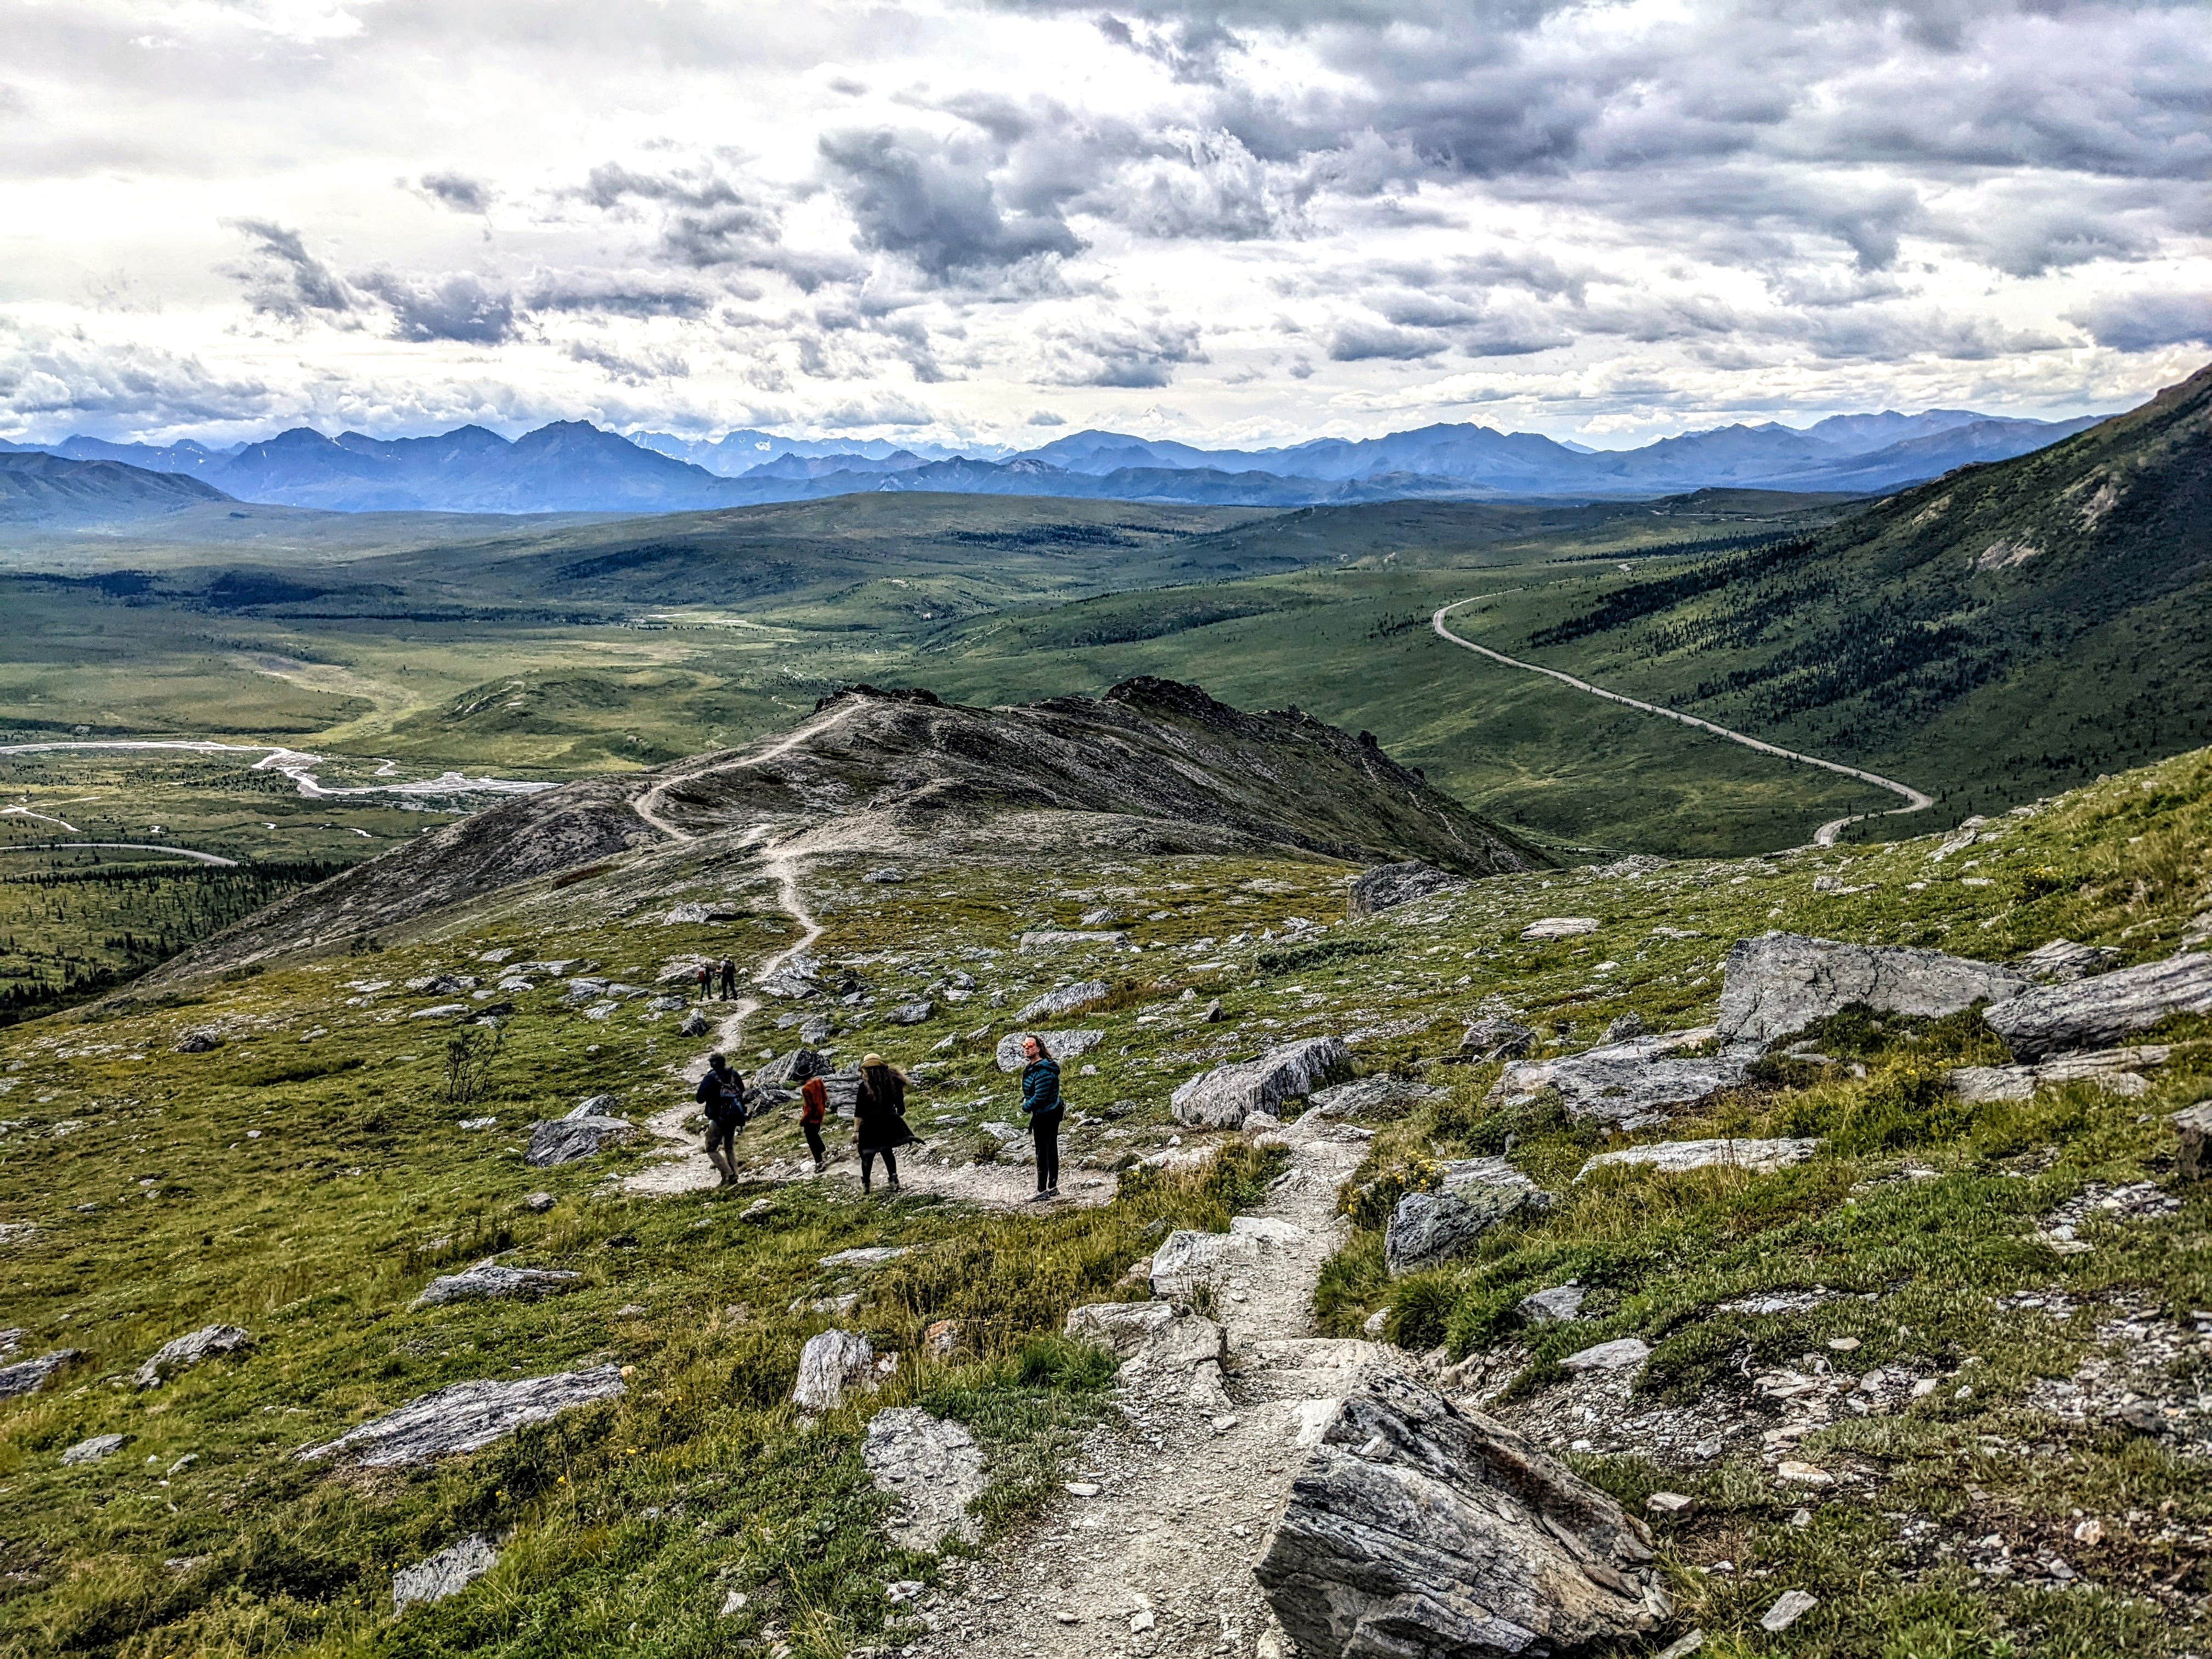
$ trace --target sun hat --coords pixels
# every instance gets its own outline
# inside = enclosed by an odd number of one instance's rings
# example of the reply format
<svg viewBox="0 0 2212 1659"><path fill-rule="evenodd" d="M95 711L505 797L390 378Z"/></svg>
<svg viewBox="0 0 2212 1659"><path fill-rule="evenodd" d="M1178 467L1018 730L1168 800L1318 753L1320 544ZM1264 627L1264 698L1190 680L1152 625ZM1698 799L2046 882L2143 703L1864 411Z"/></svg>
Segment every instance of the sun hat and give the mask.
<svg viewBox="0 0 2212 1659"><path fill-rule="evenodd" d="M861 1064L863 1068L877 1067L886 1064L879 1054L872 1052L864 1056Z"/></svg>

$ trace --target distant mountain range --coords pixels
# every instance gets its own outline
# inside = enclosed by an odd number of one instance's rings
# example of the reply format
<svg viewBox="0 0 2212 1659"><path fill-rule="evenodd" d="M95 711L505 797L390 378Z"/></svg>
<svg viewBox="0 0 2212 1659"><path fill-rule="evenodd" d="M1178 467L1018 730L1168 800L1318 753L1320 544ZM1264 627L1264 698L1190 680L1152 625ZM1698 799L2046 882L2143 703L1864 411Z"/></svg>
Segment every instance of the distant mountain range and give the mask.
<svg viewBox="0 0 2212 1659"><path fill-rule="evenodd" d="M75 436L52 447L0 444L0 453L34 453L191 477L240 501L349 512L426 510L503 514L683 512L876 491L926 491L1284 507L1404 499L1643 498L1717 487L1881 495L1972 464L2024 455L2094 424L2102 416L2044 422L1936 410L1834 416L1806 428L1739 424L1660 441L1632 451L1601 451L1473 424L1440 424L1367 440L1322 439L1284 448L1220 451L1103 431L1080 431L1019 454L984 459L951 454L933 446L788 439L746 429L709 442L641 432L626 437L582 422L552 422L511 441L476 425L428 437L381 440L348 431L333 439L304 427L222 452L188 441L162 447Z"/></svg>

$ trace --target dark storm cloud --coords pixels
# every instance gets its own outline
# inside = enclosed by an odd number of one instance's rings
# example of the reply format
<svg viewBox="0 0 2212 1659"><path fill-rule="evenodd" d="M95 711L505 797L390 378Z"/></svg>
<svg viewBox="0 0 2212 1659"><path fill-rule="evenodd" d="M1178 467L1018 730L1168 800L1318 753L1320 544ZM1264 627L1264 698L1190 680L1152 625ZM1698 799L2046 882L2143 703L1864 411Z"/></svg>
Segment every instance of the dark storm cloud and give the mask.
<svg viewBox="0 0 2212 1659"><path fill-rule="evenodd" d="M2138 294L2103 299L2071 314L2068 319L2087 331L2099 345L2128 352L2148 351L2171 344L2212 345L2212 292L2167 292Z"/></svg>
<svg viewBox="0 0 2212 1659"><path fill-rule="evenodd" d="M487 214L491 204L493 191L487 183L459 173L452 171L425 173L416 181L416 189L454 211L475 215Z"/></svg>
<svg viewBox="0 0 2212 1659"><path fill-rule="evenodd" d="M1200 343L1199 328L1195 325L1158 317L1139 320L1111 320L1068 326L1054 331L1047 342L1047 367L1038 379L1047 385L1146 389L1168 386L1177 366L1210 362Z"/></svg>
<svg viewBox="0 0 2212 1659"><path fill-rule="evenodd" d="M720 298L718 290L648 273L583 270L540 274L524 287L520 302L532 312L585 313L637 319L664 317L694 319L706 314Z"/></svg>
<svg viewBox="0 0 2212 1659"><path fill-rule="evenodd" d="M255 311L295 322L315 313L328 320L349 316L364 308L364 298L325 263L308 251L301 233L263 219L239 219L228 223L252 243L252 253L245 264L230 268L229 274L242 284Z"/></svg>
<svg viewBox="0 0 2212 1659"><path fill-rule="evenodd" d="M817 145L833 190L854 219L861 246L909 258L924 274L940 282L988 276L1032 260L1046 260L1074 255L1083 246L1064 221L1053 212L1009 211L997 195L988 147L945 141L924 133L883 129L827 133Z"/></svg>
<svg viewBox="0 0 2212 1659"><path fill-rule="evenodd" d="M780 216L775 206L744 191L717 171L646 173L616 162L595 167L577 195L592 205L610 211L635 211L644 204L659 211L661 252L672 261L700 269L733 264L760 265L775 263L781 241Z"/></svg>
<svg viewBox="0 0 2212 1659"><path fill-rule="evenodd" d="M450 341L482 345L497 344L517 336L516 307L512 294L465 271L427 277L404 276L384 270L356 276L354 282L362 289L382 301L392 310L391 337L407 342Z"/></svg>
<svg viewBox="0 0 2212 1659"><path fill-rule="evenodd" d="M1334 362L1352 362L1376 360L1411 361L1434 356L1450 349L1450 337L1436 330L1399 327L1374 319L1359 319L1340 324L1329 335L1327 349L1328 357Z"/></svg>

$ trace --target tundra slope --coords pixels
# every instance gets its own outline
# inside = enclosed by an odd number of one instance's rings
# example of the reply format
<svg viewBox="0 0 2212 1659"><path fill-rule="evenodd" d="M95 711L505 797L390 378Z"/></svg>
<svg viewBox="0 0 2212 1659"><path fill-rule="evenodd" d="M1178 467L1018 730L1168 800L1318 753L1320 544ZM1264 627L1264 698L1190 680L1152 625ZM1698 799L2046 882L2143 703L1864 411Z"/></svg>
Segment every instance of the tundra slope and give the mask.
<svg viewBox="0 0 2212 1659"><path fill-rule="evenodd" d="M1366 864L1413 858L1474 876L1547 867L1549 855L1468 811L1388 757L1369 735L1354 737L1294 710L1255 714L1230 708L1194 687L1143 678L1115 685L1101 698L1063 697L1021 707L986 709L945 704L928 692L852 688L824 701L815 722L767 748L699 757L625 779L591 779L513 802L428 833L225 933L162 970L172 981L338 945L455 908L511 886L638 852L705 839L793 854L913 850L1036 856L1082 848L1163 853L1287 849Z"/></svg>

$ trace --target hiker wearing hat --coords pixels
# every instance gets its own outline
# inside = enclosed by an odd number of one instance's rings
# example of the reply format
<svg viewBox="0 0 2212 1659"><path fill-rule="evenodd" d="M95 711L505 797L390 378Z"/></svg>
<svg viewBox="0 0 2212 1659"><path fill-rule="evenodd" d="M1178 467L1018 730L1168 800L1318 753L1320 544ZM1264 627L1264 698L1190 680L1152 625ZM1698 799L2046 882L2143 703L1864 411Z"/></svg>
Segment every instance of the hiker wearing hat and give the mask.
<svg viewBox="0 0 2212 1659"><path fill-rule="evenodd" d="M895 1156L896 1148L918 1141L905 1121L903 1110L908 1077L872 1051L863 1058L855 1106L856 1146L860 1157L864 1192L872 1190L872 1162L879 1153L884 1161L887 1191L896 1192L900 1186Z"/></svg>
<svg viewBox="0 0 2212 1659"><path fill-rule="evenodd" d="M1023 1110L1027 1115L1035 1147L1037 1172L1037 1191L1032 1201L1045 1201L1058 1197L1058 1133L1063 1114L1058 1065L1035 1034L1024 1036L1022 1048L1028 1062L1022 1075Z"/></svg>

